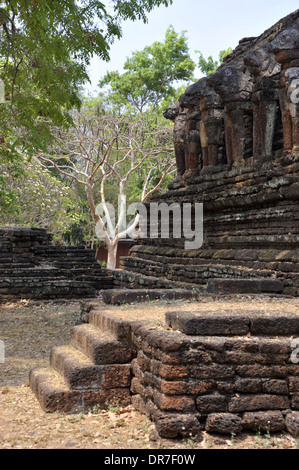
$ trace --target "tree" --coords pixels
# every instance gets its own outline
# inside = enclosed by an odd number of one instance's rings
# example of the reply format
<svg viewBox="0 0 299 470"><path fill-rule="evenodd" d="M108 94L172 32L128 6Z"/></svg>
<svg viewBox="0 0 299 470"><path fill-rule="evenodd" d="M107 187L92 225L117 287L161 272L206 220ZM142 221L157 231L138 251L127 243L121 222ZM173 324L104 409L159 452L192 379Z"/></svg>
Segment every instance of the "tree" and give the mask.
<svg viewBox="0 0 299 470"><path fill-rule="evenodd" d="M190 57L188 51L187 39L183 31L179 36L170 25L166 32L164 42L154 42L151 46L146 46L143 50L134 52L131 57L127 59L124 65L125 72L121 74L117 71L109 72L100 80L99 84L100 88L109 86L108 98L111 102L120 106L126 106L128 104L141 113L150 106L154 110L162 100L170 97L174 97L176 92L175 83L182 81L190 81L195 68L195 64Z"/></svg>
<svg viewBox="0 0 299 470"><path fill-rule="evenodd" d="M198 61L199 68L203 74L207 76L215 72L219 66L223 63L224 58L232 52L232 48L230 47L226 50L221 50L219 53L219 60L214 60L210 55L207 60L205 59L200 51L195 51L200 54L199 55L199 63Z"/></svg>
<svg viewBox="0 0 299 470"><path fill-rule="evenodd" d="M107 268L115 269L117 248L119 240L126 237L136 229L139 221L139 214L134 215L134 221L130 227L126 226L126 194L130 180L139 172L143 172L144 179L142 187L136 197L142 202L146 201L150 195L157 191L170 173L174 170L174 164L172 138L169 126L164 126L159 122L153 122L152 113L136 116L127 114L120 117L99 112L95 113L76 113L73 126L68 133L60 129L55 130L55 138L49 153L39 153L39 159L49 169L54 169L64 178L68 179L85 188L86 195L91 212L108 250ZM114 197L118 187L119 205L118 220L114 226L107 199L107 188L113 191ZM102 214L97 209L97 200L101 202Z"/></svg>
<svg viewBox="0 0 299 470"><path fill-rule="evenodd" d="M18 153L34 154L37 149L44 149L51 136L50 128L54 125L66 127L72 125L68 111L74 107L79 109L81 103L80 92L82 86L88 79L88 67L92 56L95 55L108 62L110 45L122 36L121 22L130 19L147 21L147 15L155 6L172 4L172 0L113 0L109 2L94 0L59 0L5 0L0 3L0 75L5 85L7 104L0 104L0 149L3 158L10 159Z"/></svg>
<svg viewBox="0 0 299 470"><path fill-rule="evenodd" d="M12 225L42 227L49 229L55 238L61 238L61 234L67 230L70 226L78 220L80 212L78 204L76 204L72 189L64 183L53 176L34 158L30 162L16 161L5 164L0 164L0 171L5 179L3 192L4 190L6 194L6 198L10 198L9 203L9 209L5 210L6 205L4 199L2 202L2 209L0 215L0 225Z"/></svg>

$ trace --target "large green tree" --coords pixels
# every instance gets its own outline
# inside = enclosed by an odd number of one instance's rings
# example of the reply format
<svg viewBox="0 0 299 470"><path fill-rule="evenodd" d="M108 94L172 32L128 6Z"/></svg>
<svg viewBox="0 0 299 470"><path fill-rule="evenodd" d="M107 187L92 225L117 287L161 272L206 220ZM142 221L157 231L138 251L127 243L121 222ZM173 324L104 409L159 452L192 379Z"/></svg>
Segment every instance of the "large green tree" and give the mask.
<svg viewBox="0 0 299 470"><path fill-rule="evenodd" d="M138 112L142 112L149 107L156 108L163 99L168 99L176 96L177 83L182 81L187 82L191 80L196 65L190 57L185 31L180 34L176 33L171 25L166 32L164 42L155 41L151 46L146 46L143 50L134 52L124 63L124 74L117 71L109 72L100 80L99 85L101 89L108 85L107 99L113 104L121 106L125 106L129 105Z"/></svg>
<svg viewBox="0 0 299 470"><path fill-rule="evenodd" d="M45 169L41 165L34 157L29 163L24 161L5 163L0 163L0 171L5 179L6 189L3 195L2 208L0 212L0 225L37 226L49 229L58 238L74 224L80 222L80 207L76 197L72 188L52 175ZM10 210L5 210L8 204Z"/></svg>
<svg viewBox="0 0 299 470"><path fill-rule="evenodd" d="M123 20L133 20L140 19L146 22L148 13L156 6L172 4L172 0L113 0L109 1L87 0L7 0L0 3L0 78L4 81L7 104L0 104L0 116L1 156L10 158L18 151L32 153L38 148L44 148L50 136L49 125L67 126L72 124L67 110L80 106L80 89L88 78L88 67L93 54L108 62L109 58L109 51L111 43L122 36L121 24Z"/></svg>
<svg viewBox="0 0 299 470"><path fill-rule="evenodd" d="M96 55L103 60L109 61L109 51L111 44L122 36L121 23L126 20L141 20L147 23L147 15L153 8L162 4L168 6L173 0L60 0L0 0L0 163L9 162L31 156L41 149L45 150L51 139L51 129L53 125L66 129L72 124L70 110L81 106L81 91L84 84L89 78L88 69L92 56ZM15 197L7 182L7 177L0 173L0 210L8 210L15 202ZM3 103L3 83L5 91L5 102Z"/></svg>
<svg viewBox="0 0 299 470"><path fill-rule="evenodd" d="M223 63L224 58L232 52L232 48L230 46L228 49L220 51L218 56L219 58L218 60L214 60L212 56L209 56L206 60L203 55L200 51L195 51L200 54L199 55L198 65L200 70L203 74L207 76L215 72L219 66Z"/></svg>

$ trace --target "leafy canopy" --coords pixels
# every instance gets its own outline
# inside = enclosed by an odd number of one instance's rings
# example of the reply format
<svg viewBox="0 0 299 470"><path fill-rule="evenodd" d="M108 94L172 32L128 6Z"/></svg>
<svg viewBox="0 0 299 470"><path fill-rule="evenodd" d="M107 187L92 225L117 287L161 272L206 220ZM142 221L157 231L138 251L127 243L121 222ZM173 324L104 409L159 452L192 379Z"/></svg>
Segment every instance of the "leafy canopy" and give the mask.
<svg viewBox="0 0 299 470"><path fill-rule="evenodd" d="M166 32L164 42L154 42L151 46L146 46L143 50L134 52L131 57L126 60L124 66L124 73L121 74L117 71L109 72L100 80L99 84L100 88L109 85L108 98L111 103L121 106L126 106L128 104L137 111L142 112L149 107L155 108L164 99L171 97L175 97L176 92L175 83L181 81L190 81L195 68L195 64L190 57L185 32L179 34L175 32L171 25Z"/></svg>
<svg viewBox="0 0 299 470"><path fill-rule="evenodd" d="M200 51L195 51L200 54L199 55L199 60L198 64L199 68L203 74L207 76L215 72L217 69L222 63L225 57L231 53L232 52L232 48L230 46L229 48L225 50L221 50L219 53L219 60L214 60L212 56L209 56L208 59L205 59Z"/></svg>
<svg viewBox="0 0 299 470"><path fill-rule="evenodd" d="M67 110L81 107L80 92L83 85L88 79L88 66L94 54L108 62L110 45L122 36L121 21L130 19L147 21L147 15L155 6L172 4L172 0L113 0L109 1L87 0L7 0L0 3L0 77L4 82L7 102L0 105L0 149L2 157L10 159L18 152L34 153L37 149L45 147L50 137L49 126L54 125L66 127L72 123Z"/></svg>

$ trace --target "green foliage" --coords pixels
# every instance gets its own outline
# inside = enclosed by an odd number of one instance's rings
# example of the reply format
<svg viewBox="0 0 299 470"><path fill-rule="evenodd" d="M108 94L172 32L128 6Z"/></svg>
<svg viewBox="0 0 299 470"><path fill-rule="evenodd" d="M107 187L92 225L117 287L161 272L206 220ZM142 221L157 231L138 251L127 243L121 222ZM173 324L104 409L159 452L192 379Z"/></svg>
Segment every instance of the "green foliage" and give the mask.
<svg viewBox="0 0 299 470"><path fill-rule="evenodd" d="M7 188L7 184L6 179L4 175L0 175L0 202L1 212L2 214L15 213L15 205L17 201L17 196L15 192L9 188Z"/></svg>
<svg viewBox="0 0 299 470"><path fill-rule="evenodd" d="M195 51L200 54L199 55L199 60L198 64L199 68L203 74L207 76L215 72L217 69L222 63L224 58L232 52L232 48L229 47L227 50L221 50L219 53L219 60L215 60L210 56L206 59L205 59L200 51Z"/></svg>
<svg viewBox="0 0 299 470"><path fill-rule="evenodd" d="M0 189L0 200L1 206L0 221L0 225L12 225L40 227L48 228L55 236L60 237L73 223L79 223L81 215L79 206L74 201L74 195L70 187L55 178L34 159L30 162L13 162L0 165L0 173L2 173L0 181L3 185Z"/></svg>
<svg viewBox="0 0 299 470"><path fill-rule="evenodd" d="M100 88L109 85L108 101L119 106L130 106L137 111L142 112L149 107L155 108L162 100L170 97L174 98L176 94L176 90L175 83L182 81L191 81L195 65L189 55L187 41L184 31L179 35L174 30L171 25L166 32L164 42L155 42L150 46L146 46L143 50L134 52L131 57L127 59L124 65L125 72L121 75L118 71L113 72L109 72L100 80L99 84Z"/></svg>
<svg viewBox="0 0 299 470"><path fill-rule="evenodd" d="M18 0L0 1L0 77L4 80L7 104L0 104L0 135L3 139L0 148L2 158L10 159L19 153L34 154L37 149L44 149L51 136L49 129L51 125L70 127L71 121L68 111L74 107L78 109L81 103L80 94L83 85L88 79L88 68L92 56L95 55L108 62L110 45L122 36L121 21L129 19L133 20L140 19L147 22L146 14L156 6L172 4L172 0L113 0L109 3L96 0L83 0L79 2L72 0L32 0L28 1Z"/></svg>
<svg viewBox="0 0 299 470"><path fill-rule="evenodd" d="M145 200L148 195L159 190L174 167L172 132L171 124L161 116L151 111L137 114L133 114L128 111L120 115L105 111L103 105L92 100L87 101L80 112L73 112L73 118L74 124L68 131L64 131L59 128L54 129L54 138L48 152L44 154L40 153L38 159L55 175L59 174L61 181L71 182L81 209L79 221L70 225L64 235L64 240L70 243L82 243L96 245L95 232L96 223L103 214L99 214L96 208L100 202L105 209L105 215L100 229L104 235L106 244L110 248L108 236L114 237L116 232L115 223L119 220L118 233L123 233L126 221L123 215L124 211L118 211L120 199L128 204ZM110 209L112 218L110 223L106 217ZM109 231L109 236L103 229L104 224Z"/></svg>

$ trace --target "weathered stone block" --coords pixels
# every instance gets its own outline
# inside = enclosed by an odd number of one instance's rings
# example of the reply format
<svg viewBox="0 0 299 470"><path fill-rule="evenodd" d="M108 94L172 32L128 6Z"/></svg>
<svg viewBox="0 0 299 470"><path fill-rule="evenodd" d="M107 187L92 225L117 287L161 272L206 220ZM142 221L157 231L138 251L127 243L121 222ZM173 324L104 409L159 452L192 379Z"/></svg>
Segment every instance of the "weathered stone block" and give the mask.
<svg viewBox="0 0 299 470"><path fill-rule="evenodd" d="M215 395L211 395L201 396L196 398L196 407L200 414L205 415L216 412L222 412L227 411L227 401L228 403L227 397L224 396L219 394L213 394Z"/></svg>
<svg viewBox="0 0 299 470"><path fill-rule="evenodd" d="M296 410L299 410L299 393L297 392L292 395L291 402L291 407Z"/></svg>
<svg viewBox="0 0 299 470"><path fill-rule="evenodd" d="M234 377L235 373L234 369L232 367L225 365L213 364L211 365L195 366L190 369L190 377L196 379L202 379L206 380L213 379L220 379L222 380L232 378Z"/></svg>
<svg viewBox="0 0 299 470"><path fill-rule="evenodd" d="M73 327L71 330L71 344L89 357L96 365L111 364L121 364L130 362L134 355L134 350L131 343L117 341L108 334L101 331L89 324L83 324Z"/></svg>
<svg viewBox="0 0 299 470"><path fill-rule="evenodd" d="M251 327L250 329L252 334L258 336L258 335L277 336L288 336L299 335L299 317L294 314L292 318L284 316L267 316L266 318L260 317L253 317L251 320Z"/></svg>
<svg viewBox="0 0 299 470"><path fill-rule="evenodd" d="M288 432L292 435L296 437L298 437L299 435L299 412L292 412L288 414L286 418L286 427Z"/></svg>
<svg viewBox="0 0 299 470"><path fill-rule="evenodd" d="M197 395L209 393L214 390L215 386L216 385L214 381L170 381L162 380L160 385L162 393L169 395L184 395L182 394L191 395Z"/></svg>
<svg viewBox="0 0 299 470"><path fill-rule="evenodd" d="M113 304L113 305L129 303L138 302L143 302L162 299L164 300L191 299L195 295L192 291L188 290L176 289L152 289L117 289L107 290L103 292L103 301L108 304Z"/></svg>
<svg viewBox="0 0 299 470"><path fill-rule="evenodd" d="M228 380L226 381L221 381L217 380L217 387L216 385L217 390L220 394L231 395L233 394L235 389L233 381Z"/></svg>
<svg viewBox="0 0 299 470"><path fill-rule="evenodd" d="M94 406L97 405L106 410L109 405L114 405L127 406L131 404L131 399L130 392L129 388L113 388L115 389L103 390L99 391L95 390L90 390L82 393L82 405L85 412Z"/></svg>
<svg viewBox="0 0 299 470"><path fill-rule="evenodd" d="M211 413L207 418L205 427L206 431L224 434L230 434L234 433L236 434L242 431L242 419L237 415L229 413Z"/></svg>
<svg viewBox="0 0 299 470"><path fill-rule="evenodd" d="M266 366L258 364L252 365L245 365L247 366L241 365L236 367L236 373L242 377L247 377L268 378L282 378L287 377L289 371L289 367L285 365Z"/></svg>
<svg viewBox="0 0 299 470"><path fill-rule="evenodd" d="M288 381L289 383L289 390L290 394L294 394L299 393L299 377L289 377Z"/></svg>
<svg viewBox="0 0 299 470"><path fill-rule="evenodd" d="M53 369L48 367L41 368L35 368L30 371L29 379L30 385L38 400L42 409L46 412L52 413L58 411L68 413L76 413L82 411L82 395L80 391L70 391L66 386L63 381Z"/></svg>
<svg viewBox="0 0 299 470"><path fill-rule="evenodd" d="M201 335L210 336L224 335L222 336L237 335L246 335L249 331L249 321L247 317L224 316L222 319L220 315L206 315L202 314L197 316L187 312L169 312L167 315L168 324L174 329L180 330L183 334L200 336Z"/></svg>
<svg viewBox="0 0 299 470"><path fill-rule="evenodd" d="M170 380L182 378L186 378L189 376L189 372L188 367L184 366L176 366L163 364L156 361L151 369L153 373L156 373L166 380Z"/></svg>
<svg viewBox="0 0 299 470"><path fill-rule="evenodd" d="M111 364L113 365L100 366L100 372L102 376L102 386L104 389L123 388L130 387L131 379L131 364Z"/></svg>
<svg viewBox="0 0 299 470"><path fill-rule="evenodd" d="M191 435L195 436L199 434L202 428L196 415L188 413L183 414L177 413L160 413L154 420L156 427L157 431L161 437L168 438L186 437Z"/></svg>
<svg viewBox="0 0 299 470"><path fill-rule="evenodd" d="M240 378L236 380L235 385L235 390L236 392L249 393L257 393L261 392L262 388L262 383L260 379L247 379L245 378L243 379Z"/></svg>
<svg viewBox="0 0 299 470"><path fill-rule="evenodd" d="M278 411L263 411L261 412L248 412L244 413L242 421L243 427L244 429L251 430L257 432L257 431L268 432L276 432L281 431L285 429L285 421L284 417L282 413Z"/></svg>
<svg viewBox="0 0 299 470"><path fill-rule="evenodd" d="M233 397L229 402L228 407L228 411L233 412L237 412L257 410L266 410L285 409L289 408L290 404L289 400L287 396L273 395L269 395L266 394L262 395L253 395L247 396L245 395L237 397Z"/></svg>
<svg viewBox="0 0 299 470"><path fill-rule="evenodd" d="M265 393L274 394L278 394L287 395L288 393L288 386L286 380L271 379L270 380L266 380L262 382L262 391Z"/></svg>
<svg viewBox="0 0 299 470"><path fill-rule="evenodd" d="M249 293L281 293L283 289L283 285L280 280L264 279L239 279L231 278L229 279L215 278L208 280L207 288L208 292L219 294Z"/></svg>
<svg viewBox="0 0 299 470"><path fill-rule="evenodd" d="M166 411L191 412L195 412L195 406L194 399L191 397L183 395L179 396L172 396L166 395L155 390L154 395L154 401L160 410Z"/></svg>
<svg viewBox="0 0 299 470"><path fill-rule="evenodd" d="M212 362L211 355L206 351L199 350L193 349L185 351L181 351L165 353L159 349L154 349L153 354L155 358L164 363L171 364L208 364Z"/></svg>

